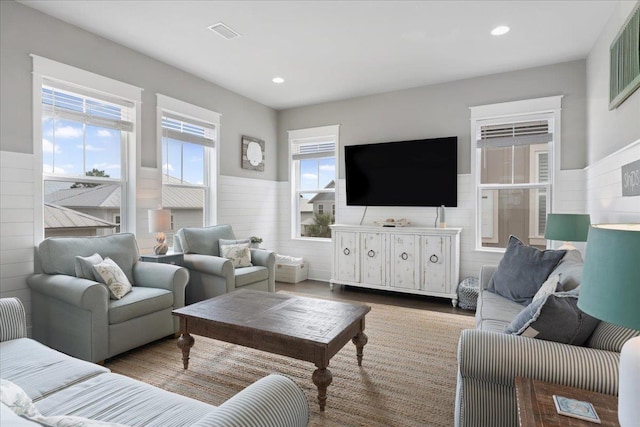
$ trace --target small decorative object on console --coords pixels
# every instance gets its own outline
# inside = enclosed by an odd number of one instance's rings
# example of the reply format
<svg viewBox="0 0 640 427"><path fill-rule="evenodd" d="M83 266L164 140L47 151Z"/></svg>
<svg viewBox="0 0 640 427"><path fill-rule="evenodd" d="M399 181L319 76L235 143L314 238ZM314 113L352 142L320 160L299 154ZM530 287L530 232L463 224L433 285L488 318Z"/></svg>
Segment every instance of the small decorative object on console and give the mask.
<svg viewBox="0 0 640 427"><path fill-rule="evenodd" d="M264 240L260 237L256 236L252 236L249 238L250 242L250 247L255 248L259 248L260 245L263 241Z"/></svg>
<svg viewBox="0 0 640 427"><path fill-rule="evenodd" d="M601 420L597 414L595 409L591 403L556 395L553 395L553 400L555 404L557 412L562 415L572 417L589 421L600 424Z"/></svg>
<svg viewBox="0 0 640 427"><path fill-rule="evenodd" d="M384 221L374 221L374 224L385 227L403 227L411 224L411 222L404 218L398 219L397 220L393 218L388 218Z"/></svg>

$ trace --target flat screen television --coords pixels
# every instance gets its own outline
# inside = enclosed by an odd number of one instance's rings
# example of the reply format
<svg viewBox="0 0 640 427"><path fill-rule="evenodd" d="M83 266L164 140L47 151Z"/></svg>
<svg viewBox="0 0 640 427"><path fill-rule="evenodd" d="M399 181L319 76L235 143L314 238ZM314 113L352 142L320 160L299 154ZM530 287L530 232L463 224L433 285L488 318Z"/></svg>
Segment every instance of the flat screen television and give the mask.
<svg viewBox="0 0 640 427"><path fill-rule="evenodd" d="M457 137L444 137L440 138L345 146L345 163L346 199L347 205L358 206L436 206L457 207Z"/></svg>

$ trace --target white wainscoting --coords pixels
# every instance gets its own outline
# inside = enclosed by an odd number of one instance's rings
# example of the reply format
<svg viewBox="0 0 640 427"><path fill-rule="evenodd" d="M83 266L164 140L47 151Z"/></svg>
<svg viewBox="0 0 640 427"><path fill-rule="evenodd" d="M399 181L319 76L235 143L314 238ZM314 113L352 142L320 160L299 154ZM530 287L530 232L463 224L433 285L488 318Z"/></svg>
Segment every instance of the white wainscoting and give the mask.
<svg viewBox="0 0 640 427"><path fill-rule="evenodd" d="M31 302L30 291L26 283L26 278L34 272L34 156L30 154L0 151L0 297L18 297L25 306L29 330L31 326Z"/></svg>
<svg viewBox="0 0 640 427"><path fill-rule="evenodd" d="M278 250L278 234L279 214L278 210L279 190L279 182L239 177L225 176L218 176L217 215L217 224L231 224L237 238L247 238L251 236L258 236L263 238L262 247L273 250Z"/></svg>
<svg viewBox="0 0 640 427"><path fill-rule="evenodd" d="M621 166L640 159L640 139L620 150L594 163L586 168L588 211L591 216L592 223L617 223L621 222L640 223L640 196L622 197L622 183Z"/></svg>

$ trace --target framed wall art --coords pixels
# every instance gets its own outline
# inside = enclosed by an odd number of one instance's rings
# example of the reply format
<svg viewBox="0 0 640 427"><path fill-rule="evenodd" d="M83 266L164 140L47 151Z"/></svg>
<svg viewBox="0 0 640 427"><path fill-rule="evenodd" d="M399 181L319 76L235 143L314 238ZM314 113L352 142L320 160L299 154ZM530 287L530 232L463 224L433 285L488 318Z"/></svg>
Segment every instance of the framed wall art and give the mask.
<svg viewBox="0 0 640 427"><path fill-rule="evenodd" d="M260 139L242 135L242 143L241 166L244 169L260 171L264 171L265 153L265 141Z"/></svg>

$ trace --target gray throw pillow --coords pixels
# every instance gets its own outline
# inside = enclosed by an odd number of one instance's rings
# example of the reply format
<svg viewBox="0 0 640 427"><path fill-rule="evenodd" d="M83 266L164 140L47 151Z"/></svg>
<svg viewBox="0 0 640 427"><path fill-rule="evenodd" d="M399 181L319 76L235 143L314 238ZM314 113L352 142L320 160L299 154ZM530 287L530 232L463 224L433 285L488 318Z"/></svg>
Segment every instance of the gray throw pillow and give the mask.
<svg viewBox="0 0 640 427"><path fill-rule="evenodd" d="M103 262L103 258L97 252L92 255L87 257L77 256L75 258L75 273L76 277L97 281L99 281L94 274L93 266Z"/></svg>
<svg viewBox="0 0 640 427"><path fill-rule="evenodd" d="M505 333L579 346L586 342L600 321L583 312L577 307L578 297L578 289L550 294L533 302L517 315L505 329Z"/></svg>
<svg viewBox="0 0 640 427"><path fill-rule="evenodd" d="M514 236L510 237L505 253L488 285L488 290L523 305L527 305L531 303L533 297L565 254L564 250L541 250L524 244Z"/></svg>

